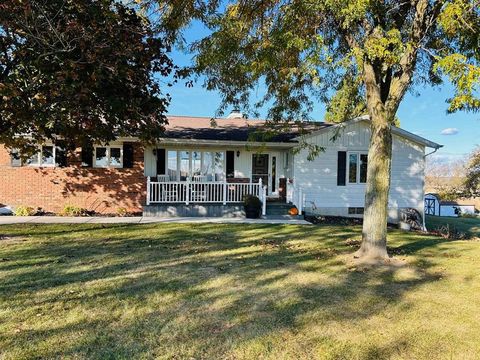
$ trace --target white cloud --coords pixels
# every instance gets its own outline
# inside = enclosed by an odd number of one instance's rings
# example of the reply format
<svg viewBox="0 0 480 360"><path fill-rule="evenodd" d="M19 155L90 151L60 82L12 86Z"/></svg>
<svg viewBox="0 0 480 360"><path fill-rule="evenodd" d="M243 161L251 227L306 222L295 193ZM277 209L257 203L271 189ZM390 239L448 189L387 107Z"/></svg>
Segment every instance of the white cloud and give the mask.
<svg viewBox="0 0 480 360"><path fill-rule="evenodd" d="M459 130L456 128L446 128L441 131L441 135L455 135L459 133Z"/></svg>

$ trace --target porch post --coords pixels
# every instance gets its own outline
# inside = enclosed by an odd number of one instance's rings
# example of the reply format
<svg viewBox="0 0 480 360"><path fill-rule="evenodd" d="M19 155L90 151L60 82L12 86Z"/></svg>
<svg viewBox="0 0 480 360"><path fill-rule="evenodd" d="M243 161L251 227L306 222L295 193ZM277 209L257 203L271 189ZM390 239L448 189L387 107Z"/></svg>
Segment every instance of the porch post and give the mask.
<svg viewBox="0 0 480 360"><path fill-rule="evenodd" d="M150 176L148 176L147 179L147 184L146 201L146 205L150 205L150 191L151 193L150 185L151 179L150 181Z"/></svg>
<svg viewBox="0 0 480 360"><path fill-rule="evenodd" d="M186 185L186 205L189 205L190 195L190 178L191 177L187 176Z"/></svg>
<svg viewBox="0 0 480 360"><path fill-rule="evenodd" d="M263 194L263 183L262 178L259 178L259 187L258 196L260 199Z"/></svg>
<svg viewBox="0 0 480 360"><path fill-rule="evenodd" d="M266 186L262 186L261 188L262 194L262 215L265 216L266 214L266 201L267 197L266 192Z"/></svg>
<svg viewBox="0 0 480 360"><path fill-rule="evenodd" d="M226 205L227 201L227 183L226 178L224 178L223 185L223 205Z"/></svg>

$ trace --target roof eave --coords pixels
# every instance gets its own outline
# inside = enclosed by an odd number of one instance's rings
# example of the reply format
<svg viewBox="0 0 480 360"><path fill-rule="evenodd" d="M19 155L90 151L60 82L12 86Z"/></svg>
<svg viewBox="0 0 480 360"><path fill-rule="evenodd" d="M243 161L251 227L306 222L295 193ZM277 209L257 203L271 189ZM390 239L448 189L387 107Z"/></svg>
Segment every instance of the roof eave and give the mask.
<svg viewBox="0 0 480 360"><path fill-rule="evenodd" d="M191 145L216 146L238 146L261 147L266 147L281 148L288 149L296 146L298 142L261 142L245 141L223 140L212 140L190 139L168 138L159 138L157 143L173 145L182 145L186 144Z"/></svg>
<svg viewBox="0 0 480 360"><path fill-rule="evenodd" d="M411 140L421 145L435 149L443 148L443 145L439 144L417 135L410 132L394 126L392 126L392 133L403 137ZM366 121L370 121L369 115L364 115L342 123L338 123L311 133L307 135L308 137L317 135L323 133L332 129L344 126L347 124L352 124L357 122ZM300 141L301 137L295 137L294 140Z"/></svg>

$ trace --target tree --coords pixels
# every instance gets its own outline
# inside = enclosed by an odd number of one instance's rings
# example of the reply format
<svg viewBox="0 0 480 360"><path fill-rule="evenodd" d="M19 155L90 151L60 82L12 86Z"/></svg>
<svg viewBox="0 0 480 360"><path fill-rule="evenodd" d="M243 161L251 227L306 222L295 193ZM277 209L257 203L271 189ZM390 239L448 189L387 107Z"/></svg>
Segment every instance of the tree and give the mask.
<svg viewBox="0 0 480 360"><path fill-rule="evenodd" d="M470 156L468 164L467 163L465 182L465 187L467 191L468 195L475 197L480 195L480 147L477 147Z"/></svg>
<svg viewBox="0 0 480 360"><path fill-rule="evenodd" d="M453 201L465 195L465 177L467 158L462 157L454 160L443 161L440 159L433 156L427 158L427 165L425 171L425 191L428 192L438 193L441 199Z"/></svg>
<svg viewBox="0 0 480 360"><path fill-rule="evenodd" d="M233 104L255 114L260 107L269 105L268 117L272 123L299 121L309 116L314 99L324 102L328 111L327 118L333 121L344 121L367 111L371 120L371 139L369 150L362 244L357 256L378 259L387 258L386 242L387 212L392 152L392 139L391 126L404 95L417 84L438 85L448 79L455 85L456 93L448 100L451 110L476 110L479 106L478 92L480 80L479 63L479 40L480 18L479 2L475 0L310 0L294 1L272 0L240 0L234 2L217 14L208 18L211 34L191 47L196 54L195 71L206 76L205 88L219 91L223 97L220 111ZM265 95L258 101L252 101L260 83L266 87Z"/></svg>
<svg viewBox="0 0 480 360"><path fill-rule="evenodd" d="M154 76L169 76L173 70L173 64L168 55L169 45L154 33L150 22L136 8L114 0L5 0L0 3L0 143L27 150L39 142L61 138L67 141L71 147L83 142L108 142L120 136L138 136L146 141L158 138L162 132L169 95L163 93L159 83Z"/></svg>

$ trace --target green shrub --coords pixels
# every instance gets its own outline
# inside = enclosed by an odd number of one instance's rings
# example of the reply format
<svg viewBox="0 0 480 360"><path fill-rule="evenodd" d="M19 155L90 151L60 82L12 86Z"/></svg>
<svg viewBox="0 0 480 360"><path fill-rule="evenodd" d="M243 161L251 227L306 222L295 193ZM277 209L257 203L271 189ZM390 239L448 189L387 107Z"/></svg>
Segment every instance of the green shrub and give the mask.
<svg viewBox="0 0 480 360"><path fill-rule="evenodd" d="M31 216L35 215L37 211L36 210L35 208L28 206L20 206L15 209L14 214L16 216Z"/></svg>
<svg viewBox="0 0 480 360"><path fill-rule="evenodd" d="M128 215L128 212L126 208L124 207L120 207L116 209L116 212L117 216L123 217Z"/></svg>
<svg viewBox="0 0 480 360"><path fill-rule="evenodd" d="M466 239L468 235L464 232L460 231L454 226L450 226L450 224L445 224L447 225L442 225L437 227L433 232L435 234L441 236L446 239L455 240L459 240Z"/></svg>
<svg viewBox="0 0 480 360"><path fill-rule="evenodd" d="M245 195L243 200L245 208L246 207L248 207L261 209L262 205L262 203L260 199L256 196L252 195Z"/></svg>
<svg viewBox="0 0 480 360"><path fill-rule="evenodd" d="M72 216L74 217L85 216L89 214L88 210L77 206L71 205L66 205L63 209L61 213L62 216Z"/></svg>
<svg viewBox="0 0 480 360"><path fill-rule="evenodd" d="M461 213L459 216L463 218L471 218L475 219L479 217L477 214L465 213Z"/></svg>

